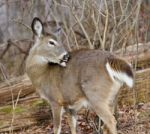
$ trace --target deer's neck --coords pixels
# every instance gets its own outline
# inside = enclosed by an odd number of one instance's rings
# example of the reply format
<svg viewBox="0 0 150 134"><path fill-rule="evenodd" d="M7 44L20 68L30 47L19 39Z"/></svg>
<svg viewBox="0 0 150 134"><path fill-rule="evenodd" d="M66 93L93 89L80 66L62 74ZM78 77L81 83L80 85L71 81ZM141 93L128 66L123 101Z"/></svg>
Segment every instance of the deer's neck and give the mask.
<svg viewBox="0 0 150 134"><path fill-rule="evenodd" d="M46 72L48 68L48 61L43 58L38 56L33 56L35 57L30 57L27 59L26 68L27 73L29 76L32 82L34 83L34 81L38 81L38 78L39 80L41 76L42 77Z"/></svg>
<svg viewBox="0 0 150 134"><path fill-rule="evenodd" d="M59 69L63 67L59 67L61 66L52 62L50 62L43 58L38 56L34 56L34 58L30 58L30 56L28 60L27 58L27 65L26 70L27 68L27 73L29 76L33 84L34 84L39 87L41 85L39 84L44 84L45 82L49 81L49 80L51 76L53 81L55 75L55 78L57 75L57 78L60 74L61 69ZM42 83L41 82L42 80Z"/></svg>

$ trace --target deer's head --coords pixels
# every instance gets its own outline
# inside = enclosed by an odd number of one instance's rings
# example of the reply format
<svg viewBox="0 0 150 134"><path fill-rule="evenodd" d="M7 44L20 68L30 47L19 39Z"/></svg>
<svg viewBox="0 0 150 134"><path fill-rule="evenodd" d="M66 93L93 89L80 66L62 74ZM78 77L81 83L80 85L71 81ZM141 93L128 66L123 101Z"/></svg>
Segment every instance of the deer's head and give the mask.
<svg viewBox="0 0 150 134"><path fill-rule="evenodd" d="M44 33L44 29L42 21L38 18L37 17L33 19L31 27L34 34L35 39L34 46L32 49L32 53L37 56L41 58L43 60L47 61L49 63L54 63L58 64L62 66L66 66L67 60L68 62L69 55L67 51L63 45L59 42L57 40L56 36L52 34L46 34Z"/></svg>

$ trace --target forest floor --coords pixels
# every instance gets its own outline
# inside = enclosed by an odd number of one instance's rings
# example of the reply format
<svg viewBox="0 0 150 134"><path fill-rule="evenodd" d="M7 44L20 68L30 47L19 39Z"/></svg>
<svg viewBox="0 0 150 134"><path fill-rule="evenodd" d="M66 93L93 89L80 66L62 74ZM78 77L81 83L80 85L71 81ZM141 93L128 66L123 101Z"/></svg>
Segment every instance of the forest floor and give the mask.
<svg viewBox="0 0 150 134"><path fill-rule="evenodd" d="M148 104L143 104L137 108L129 107L125 107L121 109L119 109L119 113L118 124L119 134L150 134L150 103ZM96 134L96 132L94 128L95 124L94 121L95 115L94 113L90 113L89 117L86 118L86 112L81 112L78 116L78 134ZM52 121L48 122L39 124L39 126L35 126L29 129L25 132L36 134L36 133L47 134L53 134L53 126ZM65 117L62 122L62 134L69 134L71 133L68 125L66 122L66 117ZM92 119L89 119L90 118Z"/></svg>
<svg viewBox="0 0 150 134"><path fill-rule="evenodd" d="M12 111L12 105L2 106L0 108L0 134L5 134L12 133L12 128L14 129L13 133L16 134L53 134L53 129L52 116L51 111L49 105L47 105L47 103L43 101L38 98L37 98L24 103L18 103L16 107ZM118 108L118 126L119 134L150 134L150 103L141 103L133 107L131 106L123 106L122 108ZM78 115L78 119L77 126L78 134L96 134L95 124L94 120L96 116L95 116L94 112L89 112L91 113L87 114L87 110L82 110ZM71 133L68 125L66 119L67 117L64 115L62 122L62 134L69 134Z"/></svg>

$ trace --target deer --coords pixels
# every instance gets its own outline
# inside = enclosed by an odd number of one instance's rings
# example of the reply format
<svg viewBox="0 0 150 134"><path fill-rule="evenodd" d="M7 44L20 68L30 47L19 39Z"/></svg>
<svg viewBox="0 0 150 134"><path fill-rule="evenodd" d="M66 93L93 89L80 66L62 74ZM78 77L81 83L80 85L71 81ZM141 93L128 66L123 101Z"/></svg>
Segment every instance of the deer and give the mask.
<svg viewBox="0 0 150 134"><path fill-rule="evenodd" d="M116 125L117 122L114 116L114 108L116 104L116 99L123 84L126 84L131 89L134 85L134 72L132 66L124 59L118 56L107 51L103 51L99 49L86 49L76 50L72 52L68 52L64 45L58 41L56 36L51 33L44 33L43 22L39 18L35 17L32 22L31 26L34 36L34 44L29 53L26 63L26 71L32 83L35 87L41 98L45 99L50 105L52 110L54 129L54 134L61 134L61 122L63 114L66 113L68 118L68 123L70 127L72 134L77 134L76 126L77 128L77 113L80 109L84 108L88 108L93 110L104 123L107 129L104 133L117 134L117 130Z"/></svg>

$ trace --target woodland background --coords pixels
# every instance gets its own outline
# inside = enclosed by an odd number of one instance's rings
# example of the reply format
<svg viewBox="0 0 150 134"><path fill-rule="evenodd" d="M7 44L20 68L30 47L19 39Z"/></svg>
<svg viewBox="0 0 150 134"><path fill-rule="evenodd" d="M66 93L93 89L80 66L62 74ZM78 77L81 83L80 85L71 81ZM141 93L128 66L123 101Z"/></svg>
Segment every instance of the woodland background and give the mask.
<svg viewBox="0 0 150 134"><path fill-rule="evenodd" d="M4 134L7 133L30 133L35 134L40 133L52 133L52 128L53 128L51 112L49 105L44 101L39 98L25 73L25 62L28 55L29 51L33 44L32 33L30 26L33 18L38 16L44 23L44 27L46 31L55 34L58 38L66 47L70 51L83 48L96 49L100 49L110 51L122 56L131 62L136 72L136 80L135 87L130 91L124 87L119 97L118 112L118 128L120 133L127 134L150 134L150 0L1 0L0 3L0 133ZM79 114L78 125L80 133L85 134L90 134L98 133L99 129L96 116L92 111L83 110ZM63 119L63 133L70 133L70 131L66 121Z"/></svg>

